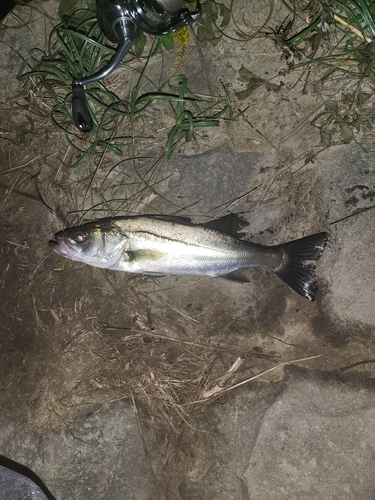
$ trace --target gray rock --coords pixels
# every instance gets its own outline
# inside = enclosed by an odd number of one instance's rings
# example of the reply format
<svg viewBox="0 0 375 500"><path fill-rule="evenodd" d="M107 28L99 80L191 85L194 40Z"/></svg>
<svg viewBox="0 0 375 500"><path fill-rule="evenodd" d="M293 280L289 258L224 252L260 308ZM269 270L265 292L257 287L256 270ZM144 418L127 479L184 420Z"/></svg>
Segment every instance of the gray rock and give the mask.
<svg viewBox="0 0 375 500"><path fill-rule="evenodd" d="M128 401L119 401L96 409L91 415L83 414L75 422L58 429L47 428L37 429L29 422L17 420L10 421L7 412L2 413L0 420L0 438L2 453L13 460L31 466L58 500L78 499L83 500L126 498L130 500L153 500L163 498L159 470L163 460L163 453L156 444L152 431L143 424L142 428L147 444L147 450L152 463L155 482L148 466L136 418Z"/></svg>
<svg viewBox="0 0 375 500"><path fill-rule="evenodd" d="M204 420L205 440L210 464L206 473L201 477L183 482L180 488L182 499L226 500L230 499L251 500L292 500L296 499L327 500L345 499L368 500L374 499L375 479L373 472L375 441L375 399L373 382L366 384L346 381L335 375L323 375L293 367L288 369L285 382L275 384L273 391L266 385L258 384L254 391L244 388L228 400L225 406L217 405L210 408Z"/></svg>

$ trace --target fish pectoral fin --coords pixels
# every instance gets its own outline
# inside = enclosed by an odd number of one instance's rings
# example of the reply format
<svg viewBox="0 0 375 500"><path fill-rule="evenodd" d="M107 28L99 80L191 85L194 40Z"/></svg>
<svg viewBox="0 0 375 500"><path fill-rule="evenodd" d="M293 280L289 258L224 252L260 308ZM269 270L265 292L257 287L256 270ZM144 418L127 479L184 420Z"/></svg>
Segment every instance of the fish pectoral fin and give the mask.
<svg viewBox="0 0 375 500"><path fill-rule="evenodd" d="M248 225L248 222L243 218L235 214L229 214L218 219L214 219L210 221L200 224L200 226L220 232L239 238L244 234L239 232L242 228Z"/></svg>
<svg viewBox="0 0 375 500"><path fill-rule="evenodd" d="M249 268L241 268L243 269L238 269L229 273L224 274L222 275L218 275L218 277L228 280L242 283L249 282L251 281L247 273L247 272Z"/></svg>
<svg viewBox="0 0 375 500"><path fill-rule="evenodd" d="M143 249L145 250L140 250L132 251L130 250L123 252L123 257L126 262L132 262L151 261L155 261L160 259L165 256L165 253L157 250Z"/></svg>

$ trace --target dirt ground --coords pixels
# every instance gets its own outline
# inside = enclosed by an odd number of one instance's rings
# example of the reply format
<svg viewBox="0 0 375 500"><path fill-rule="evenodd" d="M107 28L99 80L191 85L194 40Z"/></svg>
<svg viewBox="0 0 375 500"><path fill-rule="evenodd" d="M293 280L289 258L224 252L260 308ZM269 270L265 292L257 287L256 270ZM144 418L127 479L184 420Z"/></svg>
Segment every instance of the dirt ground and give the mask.
<svg viewBox="0 0 375 500"><path fill-rule="evenodd" d="M144 137L125 148L121 159L106 151L76 168L71 168L78 154L51 125L49 103L30 81L21 83L15 79L21 60L32 46L44 47L44 34L57 19L57 1L37 2L26 11L16 10L29 22L18 30L7 29L2 33L0 157L1 312L1 407L13 414L23 414L39 428L69 426L77 416L90 415L107 402L130 399L145 425L151 424L158 441L165 444L169 458L163 473L174 492L184 474L193 470L187 452L195 416L217 400L206 393L219 385L219 402L226 403L220 390L287 361L321 355L303 364L320 371L351 370L348 365L367 360L354 368L355 376L374 378L373 314L373 284L367 296L357 302L367 271L351 261L357 235L372 253L373 238L356 219L332 224L362 209L371 208L374 202L375 172L369 161L374 133L370 130L358 137L366 152L357 144L343 145L338 131L331 146L322 146L318 128L310 125L329 99L353 88L356 82L342 77L321 82L318 70L290 70L276 43L266 35L242 43L225 37L215 46L199 43L192 35L181 70L194 91L221 94L224 85L238 109L246 111L235 120L222 122L219 128L199 129L193 142L183 143L169 161L158 162L173 120L162 103L153 104L138 130ZM255 269L249 286L201 277L170 277L150 279L97 269L62 259L52 253L47 243L57 231L80 222L114 214L159 213L195 216L199 221L230 212L242 213L249 220L248 237L251 241L271 245L328 229L331 239L318 266L319 294L314 304L302 299L275 277ZM248 32L265 22L267 2L253 3L237 2L239 24ZM276 85L277 90L261 86L242 102L232 95L247 86L237 78L242 65ZM135 71L143 67L141 59L117 70L106 84L117 93L126 96ZM150 79L171 77L178 50L153 57L149 63ZM287 14L278 3L267 30L280 26ZM262 382L282 380L282 368L263 375ZM337 266L338 255L350 255L347 272ZM234 365L233 376L221 380ZM139 158L135 162L128 160L132 153ZM17 18L11 18L7 25L17 24ZM44 10L53 18L46 21Z"/></svg>

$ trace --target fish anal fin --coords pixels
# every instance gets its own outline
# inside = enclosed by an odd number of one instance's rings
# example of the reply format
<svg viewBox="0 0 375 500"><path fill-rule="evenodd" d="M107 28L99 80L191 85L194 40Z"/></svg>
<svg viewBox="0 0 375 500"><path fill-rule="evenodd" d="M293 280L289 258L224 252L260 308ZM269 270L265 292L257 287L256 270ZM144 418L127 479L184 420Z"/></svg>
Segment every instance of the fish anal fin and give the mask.
<svg viewBox="0 0 375 500"><path fill-rule="evenodd" d="M234 271L224 274L217 276L219 277L228 280L236 282L243 283L249 282L251 281L248 275L248 268L243 268L245 269L238 269Z"/></svg>
<svg viewBox="0 0 375 500"><path fill-rule="evenodd" d="M238 232L244 227L248 225L248 222L243 218L235 214L230 214L220 218L211 220L207 222L200 224L200 226L210 229L233 236L238 238L244 235Z"/></svg>

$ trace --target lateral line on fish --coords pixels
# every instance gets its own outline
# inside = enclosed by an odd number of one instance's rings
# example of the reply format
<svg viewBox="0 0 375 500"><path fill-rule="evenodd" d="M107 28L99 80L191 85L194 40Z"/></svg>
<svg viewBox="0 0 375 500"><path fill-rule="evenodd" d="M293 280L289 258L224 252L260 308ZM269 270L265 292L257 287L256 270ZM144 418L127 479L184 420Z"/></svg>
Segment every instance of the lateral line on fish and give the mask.
<svg viewBox="0 0 375 500"><path fill-rule="evenodd" d="M174 239L167 236L162 235L143 230L138 231L136 230L132 230L131 233L134 234L140 234L149 235L153 236L156 240L167 240L167 241L188 246L194 246L192 247L202 248L202 244L191 242L186 241L179 239ZM235 238L233 238L236 242ZM212 247L208 247L206 248L210 248Z"/></svg>

